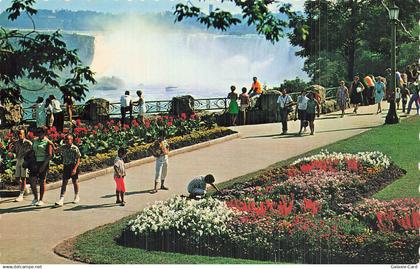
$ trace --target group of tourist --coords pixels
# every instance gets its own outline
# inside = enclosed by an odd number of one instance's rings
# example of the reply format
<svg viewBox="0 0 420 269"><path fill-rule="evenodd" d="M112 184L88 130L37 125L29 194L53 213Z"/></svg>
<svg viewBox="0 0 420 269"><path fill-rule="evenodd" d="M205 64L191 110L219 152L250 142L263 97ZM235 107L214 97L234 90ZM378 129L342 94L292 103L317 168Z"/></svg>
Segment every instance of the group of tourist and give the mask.
<svg viewBox="0 0 420 269"><path fill-rule="evenodd" d="M38 97L35 104L32 106L33 112L33 117L36 121L36 127L39 128L45 127L49 129L54 126L58 132L62 132L64 128L64 112L62 109L60 101L53 95L50 95L48 98ZM71 95L64 95L63 97L66 110L69 117L70 124L72 124L73 110L73 101Z"/></svg>
<svg viewBox="0 0 420 269"><path fill-rule="evenodd" d="M132 100L134 99L130 96L130 91L125 91L124 96L123 94L120 98L121 120L121 125L128 124L130 125L133 119L133 106L136 105L138 106L138 118L139 122L144 124L144 117L146 113L146 106L142 91L138 90L136 93L138 97L139 98L137 102ZM127 123L126 116L128 112L129 114L129 119Z"/></svg>
<svg viewBox="0 0 420 269"><path fill-rule="evenodd" d="M46 127L40 127L36 129L36 137L31 141L26 138L25 129L20 129L17 134L17 138L12 145L12 151L14 151L17 159L15 173L16 180L20 182L20 193L16 200L18 202L22 202L27 178L29 178L31 188L34 198L31 205L40 206L44 205L43 199L45 192L46 178L49 168L49 163L53 156L54 152L61 154L63 162L63 183L61 189L60 197L56 205L61 207L64 201L64 197L68 180L72 179L74 187L74 198L73 203L78 203L80 199L79 196L79 185L78 181L79 167L81 155L79 149L73 142L73 136L69 133L65 138L65 144L59 147L46 137ZM40 192L38 196L37 186L39 182L40 188Z"/></svg>
<svg viewBox="0 0 420 269"><path fill-rule="evenodd" d="M341 112L341 117L344 117L345 111L349 104L353 106L353 113L357 114L360 105L368 105L377 104L376 114L382 113L381 103L386 95L388 100L395 100L398 109L400 109L400 101L402 105L402 112L410 114L414 102L417 109L417 114L419 114L420 103L418 86L416 79L418 75L418 71L416 65L410 65L407 69L405 73L396 72L396 91L394 95L389 82L391 78L390 69L386 69L388 79L380 76L366 75L362 82L359 76L355 76L348 89L344 80L340 80L336 95L337 104ZM320 98L316 92L310 92L302 91L295 103L287 93L287 89L282 89L281 94L277 100L277 104L282 125L282 135L287 134L288 130L287 122L289 114L293 112L293 107L296 106L294 120L301 120L299 135L306 131L306 127L309 125L312 136L315 128L314 124L315 116L319 117L320 111ZM249 93L244 86L241 93L238 97L235 86L231 86L231 91L227 97L230 101L228 111L230 115L230 124L234 126L237 124L237 116L241 111L243 120L242 124L246 125L246 111L251 107L252 97L262 95L262 90L261 85L258 81L255 76ZM238 99L240 103L238 107Z"/></svg>
<svg viewBox="0 0 420 269"><path fill-rule="evenodd" d="M247 88L245 87L242 88L242 92L239 96L236 92L236 87L232 85L231 90L227 97L230 101L228 110L231 117L231 125L235 126L239 110L242 114L243 122L244 126L246 123L246 113L247 109L251 107L252 98L260 96L263 92L261 84L258 80L257 77L253 77L253 82L250 89L247 94ZM237 101L239 100L240 102L239 107Z"/></svg>
<svg viewBox="0 0 420 269"><path fill-rule="evenodd" d="M36 137L31 141L26 138L25 129L20 129L17 133L17 139L13 141L11 150L16 154L17 159L15 173L16 180L19 182L20 195L14 200L18 202L22 201L28 177L34 198L31 205L38 206L42 206L46 187L46 179L49 168L50 161L55 153L61 154L63 163L62 183L59 200L55 204L56 208L63 206L68 181L71 179L74 187L74 196L73 203L76 204L80 202L79 189L80 189L78 180L81 155L79 148L73 142L73 136L70 134L65 135L64 144L58 147L46 137L46 127L40 127L36 129ZM159 189L164 190L168 190L165 184L165 180L167 175L168 166L169 146L165 138L165 131L161 130L157 139L150 148L151 154L156 158L154 187L149 193L157 193ZM116 203L122 206L126 203L124 196L126 191L125 184L125 180L126 174L124 164L124 159L126 158L127 150L119 147L117 156L114 161L114 179L116 186ZM193 179L188 186L188 191L190 194L190 198L201 198L205 193L207 184L214 186L214 176L208 175ZM39 196L37 187L38 183L40 186Z"/></svg>
<svg viewBox="0 0 420 269"><path fill-rule="evenodd" d="M356 115L357 113L359 105L370 105L376 103L377 105L377 109L376 113L378 114L382 112L381 103L386 95L388 100L392 100L396 102L397 106L397 109L400 109L400 101L402 104L402 112L405 113L410 114L414 102L417 109L417 114L419 114L419 92L417 82L414 80L409 80L407 76L397 71L396 74L396 91L394 95L390 83L391 76L388 80L381 76L375 77L371 75L366 75L364 78L365 86L361 81L359 76L355 76L353 81L350 86L350 89L347 88L344 81L340 81L340 85L337 92L337 102L342 112L341 118L343 116L348 100L350 100L350 104L352 104L354 109L353 111Z"/></svg>

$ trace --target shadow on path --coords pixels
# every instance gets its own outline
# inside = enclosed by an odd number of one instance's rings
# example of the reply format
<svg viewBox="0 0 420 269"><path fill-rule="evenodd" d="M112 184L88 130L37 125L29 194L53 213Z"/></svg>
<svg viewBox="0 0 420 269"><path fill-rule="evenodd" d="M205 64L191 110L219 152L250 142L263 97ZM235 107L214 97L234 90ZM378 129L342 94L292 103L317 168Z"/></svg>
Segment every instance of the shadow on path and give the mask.
<svg viewBox="0 0 420 269"><path fill-rule="evenodd" d="M64 211L77 211L93 209L102 208L107 208L119 206L121 205L114 203L105 203L107 204L89 205L80 205L70 208L64 209Z"/></svg>
<svg viewBox="0 0 420 269"><path fill-rule="evenodd" d="M0 216L1 214L14 213L19 213L31 211L37 211L40 209L47 208L47 206L40 207L36 207L32 205L23 205L25 206L20 206L4 209L0 209Z"/></svg>
<svg viewBox="0 0 420 269"><path fill-rule="evenodd" d="M151 189L147 189L149 190L135 191L127 192L126 191L125 196L128 196L138 194L148 193L153 190ZM101 196L100 198L111 198L116 197L116 196L115 192L114 194L110 194Z"/></svg>
<svg viewBox="0 0 420 269"><path fill-rule="evenodd" d="M342 131L359 130L372 129L376 128L380 126L383 126L381 125L376 125L378 126L362 127L351 128L341 129L337 129L321 131L317 132L315 127L315 134L318 133L322 133L337 132Z"/></svg>

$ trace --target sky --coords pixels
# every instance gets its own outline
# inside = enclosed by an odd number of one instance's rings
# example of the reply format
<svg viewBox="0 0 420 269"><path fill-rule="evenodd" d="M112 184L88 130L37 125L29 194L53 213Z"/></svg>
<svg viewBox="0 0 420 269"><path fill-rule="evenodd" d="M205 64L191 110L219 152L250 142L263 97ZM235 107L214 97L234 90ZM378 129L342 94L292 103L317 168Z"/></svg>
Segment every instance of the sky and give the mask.
<svg viewBox="0 0 420 269"><path fill-rule="evenodd" d="M41 9L48 9L52 10L63 9L78 11L76 10L88 10L100 12L113 13L139 12L142 13L151 13L167 11L171 11L176 4L180 2L185 3L188 1L182 0L37 0L34 8ZM213 4L214 8L219 7L222 9L235 13L239 12L238 8L228 1L222 2L219 0L208 0L204 1L194 0L190 1L195 5L201 7L204 11L208 11L209 4ZM304 0L290 0L285 2L291 3L298 10L302 10ZM8 7L9 7L12 0L0 0L0 12L4 11Z"/></svg>

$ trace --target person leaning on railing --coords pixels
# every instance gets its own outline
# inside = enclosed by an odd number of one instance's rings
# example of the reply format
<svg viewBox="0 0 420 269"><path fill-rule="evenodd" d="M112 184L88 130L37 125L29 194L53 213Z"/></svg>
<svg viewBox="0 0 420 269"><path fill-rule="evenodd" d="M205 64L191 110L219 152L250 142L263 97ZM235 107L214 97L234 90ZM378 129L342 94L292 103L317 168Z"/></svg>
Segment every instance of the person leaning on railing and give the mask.
<svg viewBox="0 0 420 269"><path fill-rule="evenodd" d="M74 106L73 100L71 96L71 95L66 94L64 95L63 96L63 101L65 105L66 110L69 118L70 126L72 126L73 122L73 104Z"/></svg>
<svg viewBox="0 0 420 269"><path fill-rule="evenodd" d="M50 95L49 98L51 101L52 110L54 119L53 122L53 126L55 126L57 131L61 133L63 131L64 125L64 114L61 107L60 101L56 99L54 95Z"/></svg>
<svg viewBox="0 0 420 269"><path fill-rule="evenodd" d="M125 94L121 96L120 100L121 118L121 125L122 127L125 123L125 121L126 113L129 112L130 119L129 120L129 124L131 124L132 118L132 99L129 91L125 91Z"/></svg>

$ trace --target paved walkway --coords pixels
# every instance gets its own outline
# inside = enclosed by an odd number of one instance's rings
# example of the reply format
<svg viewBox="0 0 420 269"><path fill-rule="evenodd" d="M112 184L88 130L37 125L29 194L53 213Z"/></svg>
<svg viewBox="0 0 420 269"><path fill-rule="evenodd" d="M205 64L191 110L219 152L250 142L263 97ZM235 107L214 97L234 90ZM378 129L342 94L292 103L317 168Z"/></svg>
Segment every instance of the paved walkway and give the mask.
<svg viewBox="0 0 420 269"><path fill-rule="evenodd" d="M170 191L161 191L156 194L149 194L148 191L153 185L154 162L128 169L126 183L127 191L127 205L123 207L114 205L114 182L111 174L81 183L81 202L78 206L70 203L73 197L73 190L70 184L67 189L66 204L61 208L51 208L59 196L59 189L47 191L44 199L47 205L37 208L30 206L32 196L25 197L22 203L15 203L7 200L0 203L0 263L36 263L47 264L72 262L54 254L52 250L55 246L64 240L72 237L98 226L115 221L140 210L146 205L156 200L162 200L174 195L186 192L186 184L194 176L211 172L215 175L217 182L225 181L266 167L276 162L290 158L311 150L361 133L369 129L383 124L386 111L381 115L371 114L376 111L376 106L360 107L358 116L348 114L343 118L339 118L339 112L321 116L316 122L316 132L314 136L305 135L304 137L286 136L279 136L280 130L280 123L270 124L234 127L241 134L240 138L198 150L178 155L170 158L167 185ZM291 121L289 127L291 133L297 132L299 122ZM388 107L384 102L383 107ZM351 114L351 109L346 112Z"/></svg>

